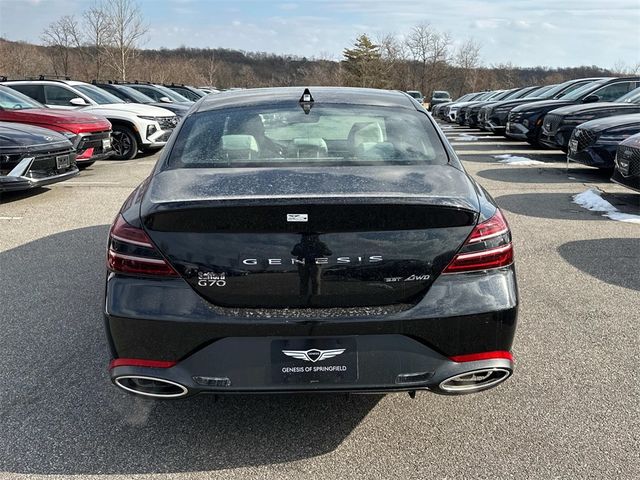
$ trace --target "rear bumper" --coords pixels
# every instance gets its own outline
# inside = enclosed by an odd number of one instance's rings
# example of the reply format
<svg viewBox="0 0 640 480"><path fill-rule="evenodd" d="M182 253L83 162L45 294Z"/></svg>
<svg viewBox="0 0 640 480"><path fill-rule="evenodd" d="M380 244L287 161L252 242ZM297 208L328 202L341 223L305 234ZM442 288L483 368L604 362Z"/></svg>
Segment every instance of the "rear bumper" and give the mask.
<svg viewBox="0 0 640 480"><path fill-rule="evenodd" d="M126 358L109 370L112 383L126 388L134 386L123 381L131 377L142 377L167 381L183 387L182 391L177 390L175 396L183 397L203 393L285 393L308 392L348 392L361 393L427 390L443 394L472 393L452 390L442 383L453 377L484 369L498 369L506 371L505 380L513 372L513 362L507 352L491 352L496 357L467 361L448 358L405 335L361 335L350 338L357 347L352 362L343 360L340 355L325 361L313 362L288 358L271 344L286 344L292 339L285 337L259 337L225 338L210 344L169 368L144 367L126 364ZM153 391L148 391L149 396L162 396Z"/></svg>
<svg viewBox="0 0 640 480"><path fill-rule="evenodd" d="M510 351L516 326L518 301L514 267L510 266L487 272L439 276L421 302L408 308L267 310L253 309L231 309L215 307L205 301L183 280L149 280L110 274L106 287L105 318L108 337L114 359L145 359L178 363L169 369L153 369L178 377L164 378L186 385L195 392L212 390L207 386L196 384L192 376L229 377L233 390L224 386L223 391L284 391L321 390L364 391L434 389L438 379L450 371L452 357L483 352ZM275 339L310 339L353 337L358 342L359 374L357 382L316 386L310 384L300 387L269 383L270 361L264 350ZM401 373L434 372L418 384L400 385L395 380ZM134 370L137 375L149 367L118 366L111 370L112 378Z"/></svg>

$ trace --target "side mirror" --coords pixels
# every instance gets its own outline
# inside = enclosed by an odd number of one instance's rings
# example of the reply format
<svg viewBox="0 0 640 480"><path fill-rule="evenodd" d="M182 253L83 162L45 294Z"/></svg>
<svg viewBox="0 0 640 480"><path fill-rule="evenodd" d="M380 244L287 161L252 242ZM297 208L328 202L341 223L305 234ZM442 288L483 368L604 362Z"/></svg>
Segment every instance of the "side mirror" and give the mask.
<svg viewBox="0 0 640 480"><path fill-rule="evenodd" d="M594 103L600 101L600 97L598 95L592 94L593 95L589 95L583 99L583 103Z"/></svg>
<svg viewBox="0 0 640 480"><path fill-rule="evenodd" d="M164 103L173 103L173 100L166 96L161 96L159 100Z"/></svg>
<svg viewBox="0 0 640 480"><path fill-rule="evenodd" d="M89 104L81 97L75 97L77 98L73 98L68 102L71 104L77 106L85 106Z"/></svg>

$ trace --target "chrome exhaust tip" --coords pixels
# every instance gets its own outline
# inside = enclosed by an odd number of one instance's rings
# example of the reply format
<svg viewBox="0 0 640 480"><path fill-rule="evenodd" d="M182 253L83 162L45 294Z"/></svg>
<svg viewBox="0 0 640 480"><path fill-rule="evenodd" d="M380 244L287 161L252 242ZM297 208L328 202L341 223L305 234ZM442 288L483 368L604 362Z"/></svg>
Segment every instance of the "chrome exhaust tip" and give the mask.
<svg viewBox="0 0 640 480"><path fill-rule="evenodd" d="M501 383L511 376L512 372L509 368L492 367L474 370L453 376L446 379L439 384L439 389L445 393L456 394L474 393L491 388Z"/></svg>
<svg viewBox="0 0 640 480"><path fill-rule="evenodd" d="M182 385L172 381L155 377L136 375L124 375L116 377L113 381L117 386L128 392L140 395L157 398L176 398L185 396L189 393L187 388Z"/></svg>

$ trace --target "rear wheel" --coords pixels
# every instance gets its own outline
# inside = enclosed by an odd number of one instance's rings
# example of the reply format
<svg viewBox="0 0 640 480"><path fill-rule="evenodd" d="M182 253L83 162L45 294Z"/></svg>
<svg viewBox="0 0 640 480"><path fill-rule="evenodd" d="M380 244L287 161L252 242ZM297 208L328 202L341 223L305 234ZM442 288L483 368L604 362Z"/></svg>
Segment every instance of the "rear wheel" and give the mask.
<svg viewBox="0 0 640 480"><path fill-rule="evenodd" d="M135 134L129 127L117 125L114 124L112 134L112 148L114 152L113 159L120 160L127 160L132 159L138 154L138 142Z"/></svg>

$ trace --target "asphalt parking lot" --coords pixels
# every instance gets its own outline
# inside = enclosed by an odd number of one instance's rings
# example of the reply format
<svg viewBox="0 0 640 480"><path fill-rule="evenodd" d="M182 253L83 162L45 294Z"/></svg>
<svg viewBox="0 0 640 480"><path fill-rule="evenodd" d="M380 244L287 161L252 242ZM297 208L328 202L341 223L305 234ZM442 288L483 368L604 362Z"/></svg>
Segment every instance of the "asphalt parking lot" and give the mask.
<svg viewBox="0 0 640 480"><path fill-rule="evenodd" d="M72 180L35 192L4 197L0 209L0 324L2 344L0 359L0 478L132 478L257 478L519 478L640 478L640 224L615 221L573 203L572 196L593 188L622 212L640 215L640 195L613 184L599 171L573 166L567 171L562 152L537 150L528 145L447 125L444 130L471 173L486 187L506 213L514 234L522 309L515 343L516 373L512 379L492 391L464 397L443 397L423 392L413 400L406 394L352 397L329 395L201 397L175 402L144 401L121 392L109 383L106 370L108 355L103 333L102 312L105 243L108 227L125 197L148 173L157 158L153 155L126 162L99 162ZM502 164L494 155L523 156L543 163L532 165Z"/></svg>

